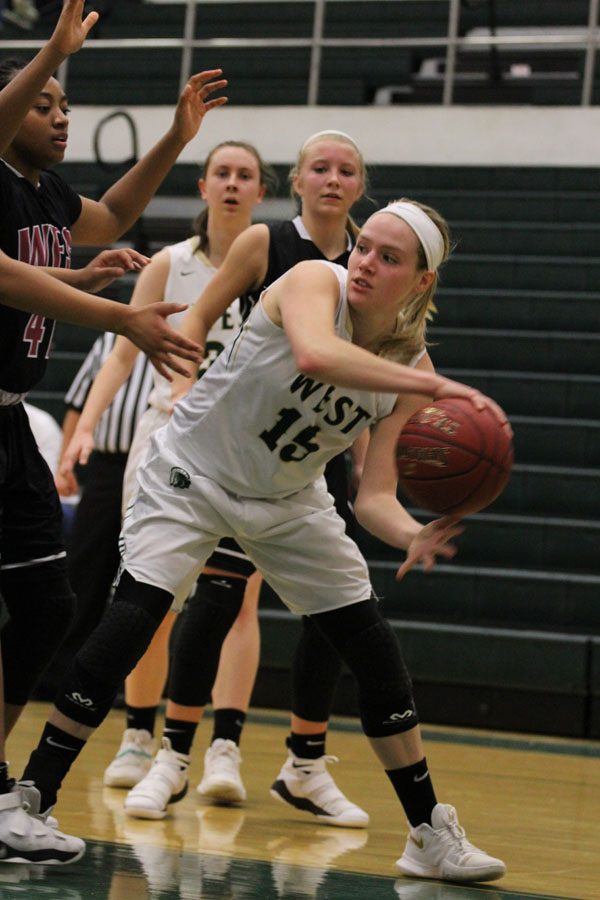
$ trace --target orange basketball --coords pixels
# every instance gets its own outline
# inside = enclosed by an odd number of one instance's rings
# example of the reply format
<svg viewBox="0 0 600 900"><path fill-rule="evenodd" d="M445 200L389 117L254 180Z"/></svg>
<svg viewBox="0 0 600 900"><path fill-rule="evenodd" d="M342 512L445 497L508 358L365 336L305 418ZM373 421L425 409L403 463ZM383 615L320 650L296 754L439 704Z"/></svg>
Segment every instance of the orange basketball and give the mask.
<svg viewBox="0 0 600 900"><path fill-rule="evenodd" d="M397 447L397 462L400 489L411 501L420 507L440 514L465 515L482 510L497 498L508 482L513 464L513 447L509 426L503 426L489 409L479 412L470 401L459 398L451 398L426 405L408 420L399 437Z"/></svg>

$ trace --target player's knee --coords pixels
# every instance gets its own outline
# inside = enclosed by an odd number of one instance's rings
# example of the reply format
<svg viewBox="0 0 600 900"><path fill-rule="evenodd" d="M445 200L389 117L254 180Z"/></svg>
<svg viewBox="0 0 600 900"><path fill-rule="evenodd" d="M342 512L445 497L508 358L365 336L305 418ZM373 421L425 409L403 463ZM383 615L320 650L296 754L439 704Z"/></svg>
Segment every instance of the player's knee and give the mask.
<svg viewBox="0 0 600 900"><path fill-rule="evenodd" d="M370 600L365 603L335 611L344 636L341 640L330 627L333 621L328 622L327 637L335 643L343 658L357 680L361 719L365 733L370 737L383 737L407 731L418 723L418 718L414 702L410 676L402 658L399 644L391 626L381 615L377 607Z"/></svg>
<svg viewBox="0 0 600 900"><path fill-rule="evenodd" d="M404 732L414 727L418 722L410 676L403 660L397 639L389 623L384 618L348 642L344 654L345 660L357 678L361 719L364 731L368 737L383 737Z"/></svg>
<svg viewBox="0 0 600 900"><path fill-rule="evenodd" d="M156 597L156 607L151 611L141 603L135 603L122 594L107 610L100 623L78 653L77 659L87 672L106 683L118 686L135 666L146 650L166 612L165 605L170 603L171 595L163 590L162 607Z"/></svg>

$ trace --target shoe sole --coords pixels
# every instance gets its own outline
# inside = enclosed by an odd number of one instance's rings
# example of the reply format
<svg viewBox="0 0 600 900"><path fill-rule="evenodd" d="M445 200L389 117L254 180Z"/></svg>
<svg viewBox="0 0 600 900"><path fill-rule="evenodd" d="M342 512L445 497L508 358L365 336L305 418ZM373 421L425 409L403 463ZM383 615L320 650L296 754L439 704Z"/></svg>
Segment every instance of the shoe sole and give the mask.
<svg viewBox="0 0 600 900"><path fill-rule="evenodd" d="M222 782L214 785L208 788L203 788L200 783L196 790L200 797L204 799L210 799L225 804L240 803L246 800L247 795L245 790L241 791L238 785Z"/></svg>
<svg viewBox="0 0 600 900"><path fill-rule="evenodd" d="M308 813L327 826L359 829L363 829L367 827L369 823L369 817L364 821L360 822L339 817L330 816L324 813L311 801L305 798L300 798L293 795L289 790L283 780L277 780L272 786L270 790L270 795L275 799L302 812Z"/></svg>
<svg viewBox="0 0 600 900"><path fill-rule="evenodd" d="M396 867L399 872L410 877L427 878L460 883L481 882L496 880L506 874L506 866L490 866L476 870L467 870L457 867L423 867L411 862L407 863L401 858L396 863Z"/></svg>
<svg viewBox="0 0 600 900"><path fill-rule="evenodd" d="M78 852L67 859L45 858L33 859L20 856L11 856L0 859L0 863L16 864L37 865L49 866L50 865L68 865L81 859L85 852L85 846Z"/></svg>

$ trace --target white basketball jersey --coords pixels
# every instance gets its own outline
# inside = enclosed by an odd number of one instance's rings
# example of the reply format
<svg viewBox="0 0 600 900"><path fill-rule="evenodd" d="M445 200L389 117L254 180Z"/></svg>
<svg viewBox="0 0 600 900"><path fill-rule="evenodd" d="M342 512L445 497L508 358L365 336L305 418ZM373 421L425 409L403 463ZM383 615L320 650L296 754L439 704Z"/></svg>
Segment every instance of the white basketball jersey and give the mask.
<svg viewBox="0 0 600 900"><path fill-rule="evenodd" d="M202 251L198 249L199 237L193 237L169 247L170 267L164 293L164 300L168 302L182 302L192 306L217 271ZM207 337L204 360L200 368L201 374L211 365L224 347L240 328L241 324L240 300L236 299L211 329ZM150 405L168 412L172 406L170 383L153 369L155 386L149 398ZM187 310L168 317L170 326L179 329Z"/></svg>
<svg viewBox="0 0 600 900"><path fill-rule="evenodd" d="M298 372L285 331L270 320L259 300L238 335L204 376L176 407L168 426L159 433L160 440L190 473L207 475L231 493L244 497L283 497L299 491L320 476L329 459L347 449L364 429L391 413L396 401L396 395L337 387L322 382ZM335 319L336 334L347 341L351 341L351 326L346 295L347 269L332 263L322 262L333 270L339 280L339 299Z"/></svg>

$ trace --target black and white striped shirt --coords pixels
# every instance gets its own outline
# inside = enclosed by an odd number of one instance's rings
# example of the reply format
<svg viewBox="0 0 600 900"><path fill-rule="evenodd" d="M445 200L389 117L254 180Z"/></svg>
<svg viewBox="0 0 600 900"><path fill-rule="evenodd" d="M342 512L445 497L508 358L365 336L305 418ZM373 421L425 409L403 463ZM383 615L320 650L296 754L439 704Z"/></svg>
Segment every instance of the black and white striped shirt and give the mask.
<svg viewBox="0 0 600 900"><path fill-rule="evenodd" d="M128 453L138 421L148 407L148 399L153 386L152 365L144 354L140 353L137 357L131 374L125 383L121 386L114 399L99 421L95 434L95 449L101 452L114 453ZM114 334L107 333L102 335L96 340L75 377L65 397L65 402L68 407L79 412L83 409L93 381L104 361L112 349L116 338Z"/></svg>

